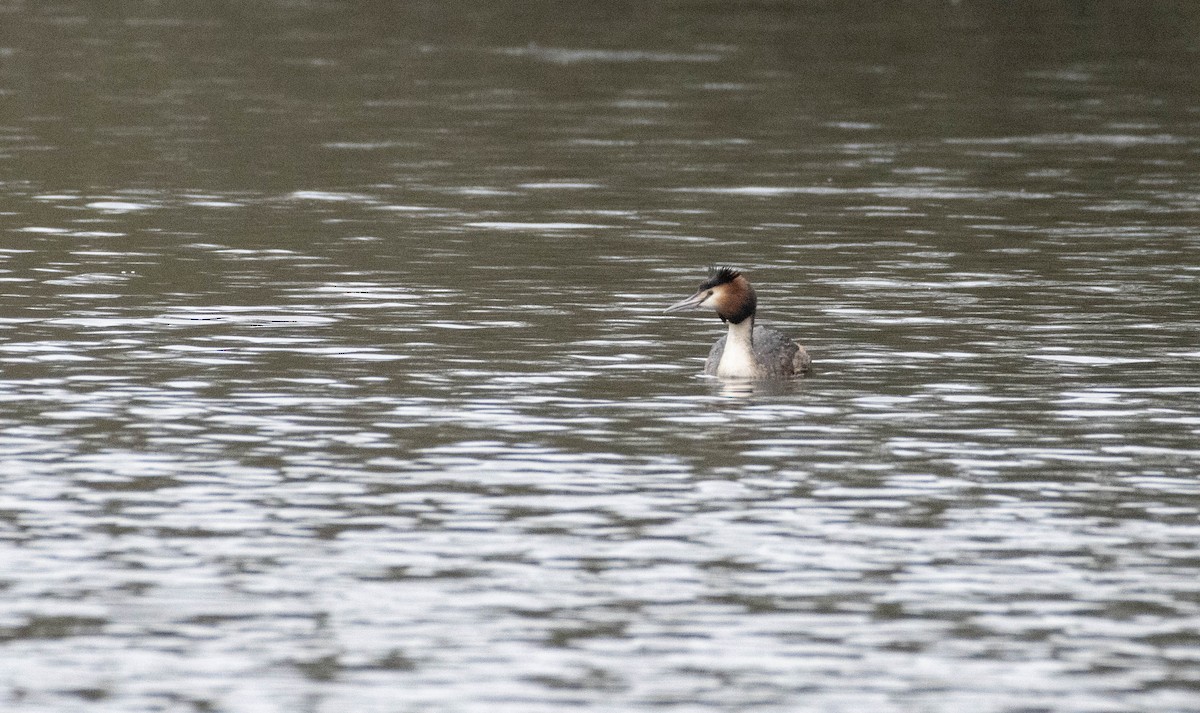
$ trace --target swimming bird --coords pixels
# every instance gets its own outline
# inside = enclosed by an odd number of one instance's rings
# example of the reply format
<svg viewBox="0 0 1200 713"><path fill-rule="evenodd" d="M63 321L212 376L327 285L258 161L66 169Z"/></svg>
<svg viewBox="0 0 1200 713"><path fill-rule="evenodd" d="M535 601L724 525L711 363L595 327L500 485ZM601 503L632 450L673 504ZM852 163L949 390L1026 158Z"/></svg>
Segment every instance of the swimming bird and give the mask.
<svg viewBox="0 0 1200 713"><path fill-rule="evenodd" d="M810 372L812 361L804 348L778 331L754 325L757 303L755 291L741 272L728 266L710 270L708 279L700 285L695 294L668 307L665 311L669 313L690 308L712 308L728 327L727 334L718 339L711 349L705 365L705 374L728 378L747 379L779 379Z"/></svg>

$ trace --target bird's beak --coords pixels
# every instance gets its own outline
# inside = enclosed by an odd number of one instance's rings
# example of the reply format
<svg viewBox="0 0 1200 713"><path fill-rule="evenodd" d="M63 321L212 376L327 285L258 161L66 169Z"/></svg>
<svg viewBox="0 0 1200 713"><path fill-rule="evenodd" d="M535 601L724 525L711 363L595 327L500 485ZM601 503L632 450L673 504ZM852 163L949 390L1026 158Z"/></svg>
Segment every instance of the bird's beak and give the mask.
<svg viewBox="0 0 1200 713"><path fill-rule="evenodd" d="M673 304L664 311L669 313L691 308L699 308L700 305L709 295L708 291L701 291L689 297Z"/></svg>

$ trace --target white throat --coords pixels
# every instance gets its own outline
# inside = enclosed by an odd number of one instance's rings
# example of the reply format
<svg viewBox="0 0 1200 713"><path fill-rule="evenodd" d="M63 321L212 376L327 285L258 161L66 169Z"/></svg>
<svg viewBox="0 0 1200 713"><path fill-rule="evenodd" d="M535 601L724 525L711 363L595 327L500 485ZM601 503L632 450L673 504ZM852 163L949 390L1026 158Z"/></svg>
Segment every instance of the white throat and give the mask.
<svg viewBox="0 0 1200 713"><path fill-rule="evenodd" d="M752 339L754 323L754 318L750 317L737 324L729 323L727 337L722 356L717 368L717 376L728 378L755 378L758 374L757 362L754 356Z"/></svg>

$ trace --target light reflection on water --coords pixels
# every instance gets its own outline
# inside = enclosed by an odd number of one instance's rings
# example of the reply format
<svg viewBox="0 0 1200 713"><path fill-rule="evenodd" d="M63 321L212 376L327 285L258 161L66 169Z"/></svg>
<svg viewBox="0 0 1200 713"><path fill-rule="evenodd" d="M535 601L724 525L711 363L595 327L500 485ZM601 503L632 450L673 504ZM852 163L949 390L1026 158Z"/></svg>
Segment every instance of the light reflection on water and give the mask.
<svg viewBox="0 0 1200 713"><path fill-rule="evenodd" d="M1125 289L1075 283L1076 267L1048 276L957 266L963 254L931 238L879 245L878 262L849 274L836 257L805 266L804 298L763 279L764 308L821 354L816 377L787 385L720 384L695 376L717 325L658 314L699 272L594 267L598 283L537 270L538 285L504 272L456 288L412 272L347 266L370 241L336 240L301 249L228 247L237 237L171 247L59 244L78 235L44 234L21 249L46 261L26 259L8 289L27 306L6 323L3 456L12 566L5 597L14 705L109 698L133 709L207 701L254 710L316 694L326 707L495 703L539 707L613 699L639 705L698 699L704 707L786 706L810 686L828 706L915 701L943 710L981 694L1032 707L1052 700L1086 710L1115 696L1179 707L1194 638L1197 417L1183 323L1157 320L1152 331ZM1139 278L1140 250L1100 257L1087 279L1140 279L1169 305L1185 301L1169 274ZM224 290L145 291L139 283L169 284L167 261L193 253ZM1029 242L1039 261L1079 256L1052 235ZM37 685L48 661L77 673L79 686ZM850 242L819 245L812 255L862 251ZM1137 345L1156 336L1163 347L1149 355ZM468 268L486 264L467 241ZM547 226L539 240L566 239Z"/></svg>
<svg viewBox="0 0 1200 713"><path fill-rule="evenodd" d="M372 35L351 58L341 30L283 35L272 68L291 68L280 86L238 63L236 40L172 90L116 86L58 43L19 47L14 56L45 55L52 87L164 110L161 117L13 110L10 152L26 176L4 182L0 212L0 554L0 700L6 710L561 710L566 707L695 710L1189 710L1196 692L1200 512L1196 322L1196 106L1190 93L1166 103L1137 73L1178 78L1180 57L1079 62L1034 52L992 82L1034 81L1015 94L955 88L962 78L875 54L812 65L727 33L720 42L513 42L511 37L407 44ZM698 375L719 322L661 313L717 262L744 266L759 290L762 321L800 338L817 360L814 377L784 384L726 384ZM213 24L145 19L127 26L156 40L136 51L195 70L196 59L167 51L178 30L224 38ZM103 24L24 21L36 33L79 33L129 61ZM186 141L172 122L191 114L225 118ZM0 90L34 70L0 66ZM253 116L285 121L294 131L267 132ZM57 131L75 119L91 134Z"/></svg>

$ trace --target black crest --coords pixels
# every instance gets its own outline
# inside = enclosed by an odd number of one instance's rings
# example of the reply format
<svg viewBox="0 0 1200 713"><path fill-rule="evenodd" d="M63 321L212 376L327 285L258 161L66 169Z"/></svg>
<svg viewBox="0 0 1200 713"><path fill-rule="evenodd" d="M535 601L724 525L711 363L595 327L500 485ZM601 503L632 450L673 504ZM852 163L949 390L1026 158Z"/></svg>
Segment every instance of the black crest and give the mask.
<svg viewBox="0 0 1200 713"><path fill-rule="evenodd" d="M709 269L709 278L697 288L700 291L713 288L719 285L730 283L740 276L740 271L730 267L714 267Z"/></svg>

